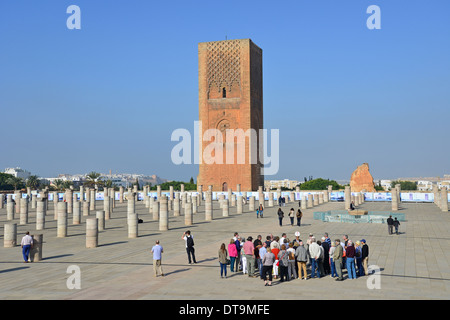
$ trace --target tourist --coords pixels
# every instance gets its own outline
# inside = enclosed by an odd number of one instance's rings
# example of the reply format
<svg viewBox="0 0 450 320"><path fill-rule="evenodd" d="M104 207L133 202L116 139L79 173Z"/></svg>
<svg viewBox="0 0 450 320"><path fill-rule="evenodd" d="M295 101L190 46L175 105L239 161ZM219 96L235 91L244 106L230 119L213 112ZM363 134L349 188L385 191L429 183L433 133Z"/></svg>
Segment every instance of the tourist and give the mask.
<svg viewBox="0 0 450 320"><path fill-rule="evenodd" d="M361 240L362 246L362 263L365 275L368 275L368 264L369 248L367 244L365 239L363 239Z"/></svg>
<svg viewBox="0 0 450 320"><path fill-rule="evenodd" d="M337 276L334 260L333 258L334 252L336 248L336 244L333 242L329 250L329 260L330 264L331 278L333 278Z"/></svg>
<svg viewBox="0 0 450 320"><path fill-rule="evenodd" d="M282 282L287 281L289 280L288 275L288 265L289 263L288 258L288 254L286 250L286 246L284 243L282 246L281 244L281 249L278 254L279 268L280 281Z"/></svg>
<svg viewBox="0 0 450 320"><path fill-rule="evenodd" d="M235 237L235 243L237 255L235 260L236 266L236 272L240 271L239 270L239 266L242 265L241 262L241 237L237 234Z"/></svg>
<svg viewBox="0 0 450 320"><path fill-rule="evenodd" d="M306 248L304 246L302 241L300 241L298 246L296 249L295 254L298 266L298 278L301 279L306 280L307 278L307 272L306 265L308 260L308 256Z"/></svg>
<svg viewBox="0 0 450 320"><path fill-rule="evenodd" d="M350 210L355 210L355 208L354 201L351 201L350 208Z"/></svg>
<svg viewBox="0 0 450 320"><path fill-rule="evenodd" d="M236 262L236 258L237 260L238 254L235 242L233 239L230 239L230 242L228 246L228 252L230 259L230 270L231 272L235 272L234 270L235 264L236 264L236 273L238 270L238 262L237 264Z"/></svg>
<svg viewBox="0 0 450 320"><path fill-rule="evenodd" d="M33 238L31 237L29 232L27 231L25 236L23 237L21 241L21 245L24 262L24 263L28 263L28 262L30 251L33 246Z"/></svg>
<svg viewBox="0 0 450 320"><path fill-rule="evenodd" d="M317 243L319 246L320 251L320 255L318 261L319 270L321 275L323 276L325 275L324 264L324 248L322 247L322 243L321 241L317 241Z"/></svg>
<svg viewBox="0 0 450 320"><path fill-rule="evenodd" d="M240 261L243 274L247 274L248 273L247 264L247 258L245 254L243 246L244 246L246 242L244 238L239 237L239 241L242 240L242 242L240 242Z"/></svg>
<svg viewBox="0 0 450 320"><path fill-rule="evenodd" d="M256 215L258 219L259 217L259 208L256 209Z"/></svg>
<svg viewBox="0 0 450 320"><path fill-rule="evenodd" d="M283 210L282 212L281 208L279 208L277 213L279 221L279 225L282 226L282 222L284 215Z"/></svg>
<svg viewBox="0 0 450 320"><path fill-rule="evenodd" d="M364 274L362 266L362 249L360 241L356 241L355 244L355 257L356 261L357 275L358 277L363 275Z"/></svg>
<svg viewBox="0 0 450 320"><path fill-rule="evenodd" d="M282 233L281 239L280 237L279 240L278 240L280 248L281 248L281 245L285 244L287 237L286 233Z"/></svg>
<svg viewBox="0 0 450 320"><path fill-rule="evenodd" d="M325 232L324 235L325 240L324 241L328 243L328 244L330 248L332 243L331 240L328 235L329 234Z"/></svg>
<svg viewBox="0 0 450 320"><path fill-rule="evenodd" d="M297 226L301 226L301 219L303 215L300 209L300 207L297 211L296 215L297 219Z"/></svg>
<svg viewBox="0 0 450 320"><path fill-rule="evenodd" d="M300 236L300 232L296 231L294 235L295 235L295 239L292 241L295 243L297 243L297 245L300 244L301 239L299 238Z"/></svg>
<svg viewBox="0 0 450 320"><path fill-rule="evenodd" d="M336 281L342 281L343 279L342 269L341 267L343 259L343 246L341 246L340 241L341 240L337 239L335 241L335 249L333 255L333 262L334 262L337 275Z"/></svg>
<svg viewBox="0 0 450 320"><path fill-rule="evenodd" d="M346 253L346 265L349 279L356 279L355 257L356 255L355 248L351 240L348 240L347 244Z"/></svg>
<svg viewBox="0 0 450 320"><path fill-rule="evenodd" d="M400 223L397 218L396 216L393 222L394 228L395 226L395 232L397 236L399 234L398 231Z"/></svg>
<svg viewBox="0 0 450 320"><path fill-rule="evenodd" d="M153 254L153 264L154 276L157 277L159 273L161 276L165 276L164 275L162 268L162 258L163 248L160 244L159 240L156 240L155 244L152 248L151 251Z"/></svg>
<svg viewBox="0 0 450 320"><path fill-rule="evenodd" d="M261 218L263 218L263 214L264 208L262 204L260 204L259 209L259 213Z"/></svg>
<svg viewBox="0 0 450 320"><path fill-rule="evenodd" d="M290 242L292 243L289 243L289 248L287 249L288 257L288 278L289 280L298 278L297 277L296 260L295 255L294 242Z"/></svg>
<svg viewBox="0 0 450 320"><path fill-rule="evenodd" d="M392 216L388 216L390 217L387 220L388 230L388 234L390 235L394 234L393 233L394 219L393 221Z"/></svg>
<svg viewBox="0 0 450 320"><path fill-rule="evenodd" d="M268 235L267 237L266 235L266 239L265 243L267 248L270 248L273 237L272 235Z"/></svg>
<svg viewBox="0 0 450 320"><path fill-rule="evenodd" d="M274 277L276 280L278 277L278 269L279 271L278 262L279 262L278 258L278 254L280 251L280 247L277 241L274 241L271 243L275 242L278 244L272 248L271 248L271 252L274 254L275 258L275 260L273 265L273 269ZM275 237L275 239L278 239L278 237ZM270 246L272 247L272 245Z"/></svg>
<svg viewBox="0 0 450 320"><path fill-rule="evenodd" d="M323 256L324 254L323 263L324 275L327 275L331 273L330 267L329 254L330 246L329 242L327 242L325 237L322 237L322 241L321 245L323 249ZM328 239L329 241L329 238Z"/></svg>
<svg viewBox="0 0 450 320"><path fill-rule="evenodd" d="M182 239L185 240L186 250L189 264L192 264L192 261L194 264L198 263L196 262L194 245L193 234L192 236L190 230L187 231L182 234ZM192 260L191 259L192 256Z"/></svg>
<svg viewBox="0 0 450 320"><path fill-rule="evenodd" d="M244 249L244 253L246 257L247 269L249 278L250 277L254 277L255 269L255 258L254 251L255 247L252 241L254 239L250 236L244 244L243 249Z"/></svg>
<svg viewBox="0 0 450 320"><path fill-rule="evenodd" d="M293 226L294 222L295 211L294 208L291 208L288 215L290 219L291 226Z"/></svg>
<svg viewBox="0 0 450 320"><path fill-rule="evenodd" d="M320 278L319 260L320 258L320 248L316 241L314 237L310 238L311 243L309 245L309 251L311 259L311 278L315 278L316 276L316 270L317 272L317 277Z"/></svg>
<svg viewBox="0 0 450 320"><path fill-rule="evenodd" d="M225 249L225 245L226 244L222 243L220 248L218 252L218 256L220 265L220 272L221 278L226 278L227 276L227 250Z"/></svg>
<svg viewBox="0 0 450 320"><path fill-rule="evenodd" d="M264 244L259 248L259 268L260 276L263 277L263 260L264 256L267 252L267 248L269 248L266 243L262 243Z"/></svg>
<svg viewBox="0 0 450 320"><path fill-rule="evenodd" d="M270 248L267 248L267 252L264 255L262 259L263 269L263 274L262 278L265 282L265 286L271 286L272 281L272 277L273 265L274 265L276 260L275 257ZM267 279L267 274L268 276L268 282Z"/></svg>

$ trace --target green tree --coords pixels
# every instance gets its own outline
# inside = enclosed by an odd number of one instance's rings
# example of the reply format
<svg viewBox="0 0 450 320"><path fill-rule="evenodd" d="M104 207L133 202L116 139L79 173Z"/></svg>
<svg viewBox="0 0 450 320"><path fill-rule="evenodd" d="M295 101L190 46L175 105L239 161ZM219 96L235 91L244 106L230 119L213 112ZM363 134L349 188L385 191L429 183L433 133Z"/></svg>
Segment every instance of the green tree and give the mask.
<svg viewBox="0 0 450 320"><path fill-rule="evenodd" d="M32 188L34 190L38 189L38 188L40 185L40 181L38 176L34 175L31 175L26 181L26 186Z"/></svg>
<svg viewBox="0 0 450 320"><path fill-rule="evenodd" d="M391 184L391 190L393 187L394 189L396 184L400 184L401 188L401 190L417 190L417 182L411 181L392 181Z"/></svg>
<svg viewBox="0 0 450 320"><path fill-rule="evenodd" d="M300 189L303 190L326 190L329 185L331 185L333 190L338 190L344 187L340 185L334 180L325 179L321 178L316 178L318 179L313 179L300 184Z"/></svg>
<svg viewBox="0 0 450 320"><path fill-rule="evenodd" d="M7 184L13 186L14 190L16 190L20 189L24 187L24 182L22 178L14 177L16 176L11 175L11 176L7 178Z"/></svg>

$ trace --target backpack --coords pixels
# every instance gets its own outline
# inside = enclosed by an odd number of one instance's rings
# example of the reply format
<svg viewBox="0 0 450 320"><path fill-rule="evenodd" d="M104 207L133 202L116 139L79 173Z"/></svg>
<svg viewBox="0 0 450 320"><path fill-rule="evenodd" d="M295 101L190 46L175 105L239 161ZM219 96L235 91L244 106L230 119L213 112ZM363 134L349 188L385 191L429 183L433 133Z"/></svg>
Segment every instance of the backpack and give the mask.
<svg viewBox="0 0 450 320"><path fill-rule="evenodd" d="M194 246L194 242L192 237L190 236L188 236L186 242L187 240L187 247L192 247Z"/></svg>

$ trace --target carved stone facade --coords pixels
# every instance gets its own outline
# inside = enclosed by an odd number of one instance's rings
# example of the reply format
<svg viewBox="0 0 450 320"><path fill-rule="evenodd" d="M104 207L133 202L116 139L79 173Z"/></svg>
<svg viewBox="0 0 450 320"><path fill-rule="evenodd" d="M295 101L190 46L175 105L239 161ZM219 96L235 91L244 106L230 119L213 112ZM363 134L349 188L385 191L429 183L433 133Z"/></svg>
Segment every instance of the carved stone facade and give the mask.
<svg viewBox="0 0 450 320"><path fill-rule="evenodd" d="M262 50L249 39L242 39L199 43L199 119L202 125L200 136L200 161L197 185L203 185L203 191L211 184L214 191L221 191L231 188L235 190L238 183L243 191L257 190L259 186L264 186L264 178L261 174L261 164L259 160L254 158L250 161L251 145L255 146L257 156L259 152L259 129L263 129L262 55ZM256 134L245 139L245 161L244 163L237 157L242 155L235 143L232 158L227 158L226 143L226 135L227 129L242 130L248 134L253 129ZM211 142L219 142L217 137L205 141L205 132L209 129L217 129L222 133L223 157L223 162L218 164L216 150L210 151ZM209 164L204 159L209 155L216 158L215 163Z"/></svg>

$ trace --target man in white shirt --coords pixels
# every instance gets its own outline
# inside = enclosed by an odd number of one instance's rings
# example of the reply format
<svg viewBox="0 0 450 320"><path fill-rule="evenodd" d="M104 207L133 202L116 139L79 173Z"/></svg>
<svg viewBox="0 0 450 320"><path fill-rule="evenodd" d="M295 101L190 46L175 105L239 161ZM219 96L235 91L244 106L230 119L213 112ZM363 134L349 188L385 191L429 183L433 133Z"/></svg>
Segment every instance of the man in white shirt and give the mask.
<svg viewBox="0 0 450 320"><path fill-rule="evenodd" d="M28 263L29 256L30 250L32 247L33 243L33 239L29 234L29 232L26 232L26 235L22 238L21 242L22 252L24 260L24 263Z"/></svg>
<svg viewBox="0 0 450 320"><path fill-rule="evenodd" d="M309 251L311 259L311 278L315 278L316 277L315 273L317 268L318 279L320 276L319 261L321 252L320 247L316 242L315 236L310 239L311 240L311 244L309 246Z"/></svg>

